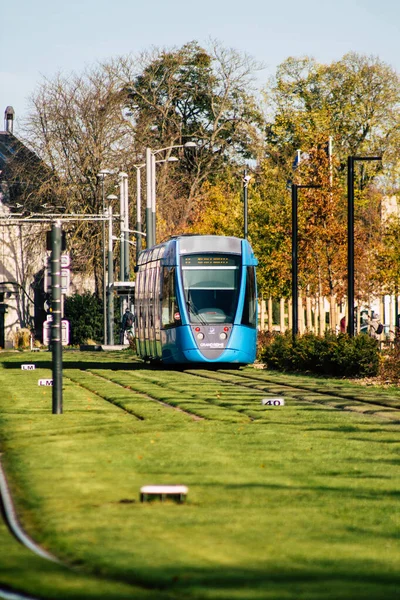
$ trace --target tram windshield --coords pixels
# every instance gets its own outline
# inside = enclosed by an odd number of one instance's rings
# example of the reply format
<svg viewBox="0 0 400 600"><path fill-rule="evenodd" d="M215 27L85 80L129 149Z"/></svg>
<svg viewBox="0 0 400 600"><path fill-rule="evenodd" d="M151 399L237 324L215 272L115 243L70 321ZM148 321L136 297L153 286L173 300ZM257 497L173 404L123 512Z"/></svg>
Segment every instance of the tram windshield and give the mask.
<svg viewBox="0 0 400 600"><path fill-rule="evenodd" d="M182 256L182 276L186 303L191 324L232 323L236 312L240 283L240 265L241 257L237 255L209 254L198 254Z"/></svg>

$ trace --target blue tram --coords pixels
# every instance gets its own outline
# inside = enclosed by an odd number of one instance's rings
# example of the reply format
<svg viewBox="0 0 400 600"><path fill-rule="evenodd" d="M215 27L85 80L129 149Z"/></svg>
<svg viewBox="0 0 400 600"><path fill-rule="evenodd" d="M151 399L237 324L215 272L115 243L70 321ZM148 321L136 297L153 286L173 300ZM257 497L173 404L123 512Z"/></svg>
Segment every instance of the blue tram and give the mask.
<svg viewBox="0 0 400 600"><path fill-rule="evenodd" d="M144 359L151 361L161 361L166 364L203 363L229 363L246 364L254 362L256 354L257 328L257 292L255 268L258 263L248 242L234 237L187 235L174 237L164 243L143 251L139 255L135 288L135 337L137 354Z"/></svg>

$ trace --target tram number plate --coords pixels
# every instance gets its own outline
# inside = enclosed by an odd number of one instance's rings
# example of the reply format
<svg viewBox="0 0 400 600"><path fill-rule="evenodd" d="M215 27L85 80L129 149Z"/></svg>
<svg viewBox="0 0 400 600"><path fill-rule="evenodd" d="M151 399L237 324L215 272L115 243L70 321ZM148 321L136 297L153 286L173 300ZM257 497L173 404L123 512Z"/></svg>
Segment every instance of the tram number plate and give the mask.
<svg viewBox="0 0 400 600"><path fill-rule="evenodd" d="M283 398L265 398L261 400L262 405L269 406L283 406L285 403Z"/></svg>
<svg viewBox="0 0 400 600"><path fill-rule="evenodd" d="M41 386L52 386L53 384L53 379L39 379L38 381L38 385Z"/></svg>

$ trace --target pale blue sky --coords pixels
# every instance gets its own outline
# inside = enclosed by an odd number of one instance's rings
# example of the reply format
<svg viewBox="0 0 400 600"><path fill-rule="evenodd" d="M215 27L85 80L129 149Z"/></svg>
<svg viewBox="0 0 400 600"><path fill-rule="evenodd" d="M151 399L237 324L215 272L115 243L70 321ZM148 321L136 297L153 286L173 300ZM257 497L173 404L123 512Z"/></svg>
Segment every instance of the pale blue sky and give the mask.
<svg viewBox="0 0 400 600"><path fill-rule="evenodd" d="M265 64L266 68L258 77L261 86L287 56L312 56L323 64L339 59L348 51L377 56L400 72L400 0L394 0L289 0L255 0L246 3L242 0L202 0L195 2L188 0L61 0L15 0L3 4L1 16L0 50L2 58L0 68L0 129L3 129L3 116L6 105L12 105L16 112L17 122L15 132L18 133L18 118L23 118L27 111L27 99L44 76L51 78L59 71L67 74L72 71L79 72L97 61L130 53L135 54L152 46L180 46L192 40L205 44L209 38L216 39L225 46L244 51Z"/></svg>

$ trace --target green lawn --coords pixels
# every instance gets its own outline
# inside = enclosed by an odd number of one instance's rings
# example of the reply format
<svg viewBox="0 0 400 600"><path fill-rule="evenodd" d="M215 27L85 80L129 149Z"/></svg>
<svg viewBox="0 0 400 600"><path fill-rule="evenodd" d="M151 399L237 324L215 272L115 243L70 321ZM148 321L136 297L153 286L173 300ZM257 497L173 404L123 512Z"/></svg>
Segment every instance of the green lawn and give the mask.
<svg viewBox="0 0 400 600"><path fill-rule="evenodd" d="M253 600L303 599L362 600L399 598L399 427L395 423L289 397L283 407L267 408L260 405L267 392L229 384L229 373L223 381L203 379L194 374L143 368L127 353L64 353L64 415L51 415L51 388L38 387L37 379L51 376L49 353L0 354L0 383L1 387L0 432L2 461L10 482L20 520L26 531L70 568L50 563L28 553L0 527L0 588L9 585L45 599L126 598ZM182 483L189 487L187 503L139 502L139 487L152 483ZM282 376L259 371L256 376L278 382ZM21 371L20 361L36 363L36 371ZM326 384L314 379L314 385ZM375 390L375 395L388 393Z"/></svg>

